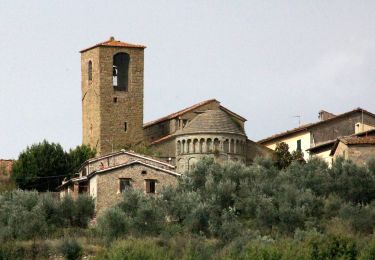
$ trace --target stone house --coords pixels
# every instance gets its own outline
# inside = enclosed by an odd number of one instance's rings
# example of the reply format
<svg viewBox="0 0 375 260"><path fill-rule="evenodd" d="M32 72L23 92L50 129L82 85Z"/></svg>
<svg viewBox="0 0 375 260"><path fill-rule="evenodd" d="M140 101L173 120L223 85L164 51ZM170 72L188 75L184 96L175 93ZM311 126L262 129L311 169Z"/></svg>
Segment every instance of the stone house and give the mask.
<svg viewBox="0 0 375 260"><path fill-rule="evenodd" d="M375 136L364 136L362 137L355 136L349 137L338 138L334 144L334 145L330 152L330 156L335 160L338 157L342 157L345 159L350 160L359 165L365 165L370 158L375 158Z"/></svg>
<svg viewBox="0 0 375 260"><path fill-rule="evenodd" d="M69 193L73 198L81 194L87 194L94 198L96 210L98 212L105 208L113 205L120 201L123 192L130 187L136 189L140 190L147 194L156 194L169 185L177 185L177 179L180 175L175 170L175 166L169 164L149 157L132 152L121 150L121 151L94 158L86 161L81 167L79 171L73 178L63 181L62 185L58 188L61 198Z"/></svg>
<svg viewBox="0 0 375 260"><path fill-rule="evenodd" d="M311 155L317 156L329 163L331 163L330 151L337 138L347 136L364 133L375 128L375 115L372 113L361 108L359 108L337 115L324 111L319 111L319 121L314 123L306 124L296 128L268 137L257 142L273 150L276 148L277 143L284 142L288 144L291 151L299 150L303 152L305 160L309 159Z"/></svg>

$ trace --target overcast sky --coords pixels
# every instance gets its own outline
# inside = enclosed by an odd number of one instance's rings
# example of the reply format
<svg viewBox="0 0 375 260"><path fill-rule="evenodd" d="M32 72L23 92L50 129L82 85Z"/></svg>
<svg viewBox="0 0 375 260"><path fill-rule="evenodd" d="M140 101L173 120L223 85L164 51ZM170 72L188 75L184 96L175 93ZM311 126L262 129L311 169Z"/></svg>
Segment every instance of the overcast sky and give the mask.
<svg viewBox="0 0 375 260"><path fill-rule="evenodd" d="M246 129L249 138L255 140L298 126L298 119L292 116L301 115L303 123L316 121L319 109L340 113L360 107L375 113L375 1L216 1L50 1L13 1L0 0L0 158L14 158L29 145L44 139L62 144L65 149L80 145L82 139L81 126L80 57L79 50L108 39L112 35L119 40L146 45L145 56L145 83L144 118L146 122L207 99L216 98L226 107L247 118Z"/></svg>

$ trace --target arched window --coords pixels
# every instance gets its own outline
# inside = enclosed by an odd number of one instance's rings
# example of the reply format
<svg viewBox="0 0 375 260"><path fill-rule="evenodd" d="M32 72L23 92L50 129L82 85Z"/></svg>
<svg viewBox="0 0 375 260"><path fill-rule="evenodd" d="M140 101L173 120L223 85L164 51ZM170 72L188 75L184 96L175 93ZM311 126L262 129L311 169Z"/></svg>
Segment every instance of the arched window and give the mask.
<svg viewBox="0 0 375 260"><path fill-rule="evenodd" d="M128 89L128 76L129 68L130 58L129 54L125 53L117 53L113 58L113 87L117 90L123 91L127 91Z"/></svg>
<svg viewBox="0 0 375 260"><path fill-rule="evenodd" d="M92 63L91 59L88 63L88 80L91 81L92 81Z"/></svg>

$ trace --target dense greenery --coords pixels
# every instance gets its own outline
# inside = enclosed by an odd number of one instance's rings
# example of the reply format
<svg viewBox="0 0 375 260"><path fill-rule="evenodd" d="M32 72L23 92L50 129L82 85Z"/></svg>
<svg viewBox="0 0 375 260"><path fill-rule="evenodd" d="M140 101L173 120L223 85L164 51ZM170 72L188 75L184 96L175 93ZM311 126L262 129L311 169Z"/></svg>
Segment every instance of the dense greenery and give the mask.
<svg viewBox="0 0 375 260"><path fill-rule="evenodd" d="M289 167L279 170L277 164L267 159L259 159L252 165L247 167L237 163L231 163L221 166L209 158L198 162L195 168L184 176L177 187L165 189L157 197L147 196L136 190L126 192L122 201L116 207L109 209L98 218L98 232L109 241L134 236L139 237L150 236L175 237L183 234L221 241L224 245L234 243L246 248L246 258L251 259L256 256L262 259L278 259L284 256L282 240L289 240L287 247L296 247L298 243L303 244L307 251L301 253L301 258L326 259L337 257L353 259L359 256L359 244L356 237L369 238L373 235L375 224L375 160L370 160L367 167L361 167L339 158L330 169L323 161L313 159L306 163L292 162ZM112 250L116 252L130 249L121 249L117 246ZM268 256L261 257L263 251ZM176 256L164 256L167 258Z"/></svg>
<svg viewBox="0 0 375 260"><path fill-rule="evenodd" d="M85 145L79 146L67 152L64 151L60 144L50 143L45 140L43 142L27 147L25 151L21 152L17 160L14 162L12 174L12 178L18 186L18 188L42 191L54 191L61 183L64 178L70 176L77 171L80 165L86 160L94 156L96 152Z"/></svg>
<svg viewBox="0 0 375 260"><path fill-rule="evenodd" d="M18 239L23 240L28 239L45 238L58 229L64 227L87 227L89 221L94 213L94 204L92 199L87 196L80 196L74 200L71 197L67 196L60 200L56 198L51 194L47 193L40 195L36 192L32 192L17 190L3 193L0 196L0 242Z"/></svg>
<svg viewBox="0 0 375 260"><path fill-rule="evenodd" d="M96 226L88 228L87 224L93 213L93 201L88 197L79 197L76 201L69 197L59 200L47 193L39 195L35 192L18 191L2 193L0 199L0 259L29 258L35 255L41 260L44 252L55 252L47 254L64 255L71 260L83 255L95 255L97 259L375 259L375 160L370 160L366 166L358 166L349 161L338 159L330 168L322 161L316 159L305 162L294 160L286 167L280 170L278 165L270 159L257 159L253 165L247 166L237 163L229 163L222 166L209 159L204 159L196 164L195 168L183 176L176 187L170 187L153 196L148 196L136 190L127 190L119 204L101 213L98 217ZM21 242L29 239L45 241L27 247ZM78 229L66 235L66 231L73 228ZM59 243L55 243L50 239L58 239Z"/></svg>

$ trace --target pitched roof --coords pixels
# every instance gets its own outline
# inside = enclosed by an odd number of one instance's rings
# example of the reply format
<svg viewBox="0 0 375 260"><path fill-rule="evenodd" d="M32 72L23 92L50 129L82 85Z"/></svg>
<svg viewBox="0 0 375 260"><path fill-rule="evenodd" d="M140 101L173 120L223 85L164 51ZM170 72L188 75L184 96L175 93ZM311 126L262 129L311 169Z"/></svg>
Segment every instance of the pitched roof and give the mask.
<svg viewBox="0 0 375 260"><path fill-rule="evenodd" d="M133 44L119 41L115 40L114 37L110 37L110 39L106 41L102 42L90 47L84 49L80 51L81 53L97 47L118 47L135 48L142 48L142 49L146 48L146 46L137 44Z"/></svg>
<svg viewBox="0 0 375 260"><path fill-rule="evenodd" d="M210 99L198 103L189 107L185 108L181 110L171 114L158 119L144 124L143 127L146 128L155 124L171 119L178 117L182 115L195 109L210 103L215 102L219 102L215 99Z"/></svg>
<svg viewBox="0 0 375 260"><path fill-rule="evenodd" d="M165 136L164 136L154 141L149 144L154 145L167 140L172 139L170 138L174 137L174 134L170 134Z"/></svg>
<svg viewBox="0 0 375 260"><path fill-rule="evenodd" d="M151 168L176 176L180 176L182 175L176 172L159 167L155 166L151 164L145 163L146 162L136 160L136 161L129 162L117 165L103 169L99 170L93 172L87 176L89 180L92 176L93 176L97 174L106 172L117 169L126 167L132 165L136 164L140 164L145 166Z"/></svg>
<svg viewBox="0 0 375 260"><path fill-rule="evenodd" d="M260 140L257 142L262 144L272 140L275 139L291 135L292 134L307 130L308 130L313 127L333 121L344 117L355 113L362 112L366 114L375 118L375 114L361 108L356 108L356 109L340 114L328 119L314 123L311 123L303 125L297 128L292 129L287 131L272 135L272 136Z"/></svg>
<svg viewBox="0 0 375 260"><path fill-rule="evenodd" d="M341 141L345 144L349 145L364 144L375 144L375 137L373 136L369 136L367 137L348 137L340 138L340 142Z"/></svg>
<svg viewBox="0 0 375 260"><path fill-rule="evenodd" d="M107 158L122 154L125 154L133 156L138 158L143 159L157 163L161 165L166 166L169 168L173 169L177 168L175 166L170 164L145 155L139 154L132 151L127 151L123 149L122 150L97 157L86 160L80 167L79 171L86 165L90 163L91 163Z"/></svg>
<svg viewBox="0 0 375 260"><path fill-rule="evenodd" d="M178 134L186 134L207 133L225 133L245 135L244 131L241 126L230 117L230 115L222 110L218 109L219 110L208 110L198 115L191 121L181 130L175 133Z"/></svg>
<svg viewBox="0 0 375 260"><path fill-rule="evenodd" d="M347 145L375 145L375 136L356 137L350 136L351 137L346 137L338 138L335 143L330 153L330 156L333 156L340 142L341 142Z"/></svg>

